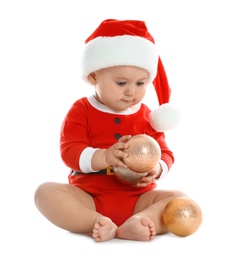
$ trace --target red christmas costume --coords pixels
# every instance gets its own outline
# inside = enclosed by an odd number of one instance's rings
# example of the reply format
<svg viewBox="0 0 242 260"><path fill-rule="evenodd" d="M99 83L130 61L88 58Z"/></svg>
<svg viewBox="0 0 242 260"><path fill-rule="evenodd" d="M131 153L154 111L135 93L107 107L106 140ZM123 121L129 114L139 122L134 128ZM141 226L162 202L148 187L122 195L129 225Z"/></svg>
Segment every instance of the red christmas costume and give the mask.
<svg viewBox="0 0 242 260"><path fill-rule="evenodd" d="M165 141L163 132L158 132L152 128L149 121L150 110L145 104L139 104L120 113L115 113L96 101L93 95L89 98L84 97L75 102L67 114L62 126L60 143L62 159L71 170L69 177L69 183L79 187L93 196L97 211L105 216L109 217L119 226L128 218L133 214L134 206L139 195L150 190L154 190L157 184L153 181L147 187L139 188L125 184L120 181L113 175L88 172L92 153L99 148L107 148L114 144L120 136L128 135L145 134L149 135L156 139L161 148L162 154L161 160L163 165L167 165L167 171L174 162L173 154L168 148ZM86 165L82 169L82 164Z"/></svg>

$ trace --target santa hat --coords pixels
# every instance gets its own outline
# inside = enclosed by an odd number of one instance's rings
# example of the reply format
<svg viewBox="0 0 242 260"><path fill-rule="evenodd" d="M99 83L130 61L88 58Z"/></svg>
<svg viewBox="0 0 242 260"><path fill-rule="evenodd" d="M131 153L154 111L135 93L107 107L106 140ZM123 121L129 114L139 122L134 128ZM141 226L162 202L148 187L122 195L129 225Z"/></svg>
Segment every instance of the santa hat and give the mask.
<svg viewBox="0 0 242 260"><path fill-rule="evenodd" d="M169 105L170 94L171 92L163 65L156 48L154 39L148 31L145 22L136 20L124 20L108 19L103 21L93 33L86 39L82 59L82 77L86 80L88 75L92 72L101 69L114 66L136 66L145 69L149 72L149 82L153 83L158 99L160 107L154 110L150 114L150 123L153 128L158 131L165 131L174 127L179 123L180 115L177 110Z"/></svg>

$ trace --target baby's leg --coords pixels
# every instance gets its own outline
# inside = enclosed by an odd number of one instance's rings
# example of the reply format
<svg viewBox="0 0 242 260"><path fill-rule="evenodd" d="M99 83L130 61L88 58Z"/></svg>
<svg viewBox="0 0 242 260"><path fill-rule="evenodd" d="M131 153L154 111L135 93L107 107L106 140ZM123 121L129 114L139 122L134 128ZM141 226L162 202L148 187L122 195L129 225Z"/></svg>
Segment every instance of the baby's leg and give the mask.
<svg viewBox="0 0 242 260"><path fill-rule="evenodd" d="M164 224L162 216L165 207L169 201L176 197L185 196L185 194L181 192L177 191L165 191L153 190L140 195L136 203L134 210L134 215L124 222L117 230L117 237L123 239L137 240L142 241L146 241L154 239L156 234L163 234L169 232L168 228Z"/></svg>
<svg viewBox="0 0 242 260"><path fill-rule="evenodd" d="M94 226L93 233L93 237L97 242L101 242L109 240L115 237L116 237L117 225L112 222L111 219L106 217L102 216L97 221Z"/></svg>
<svg viewBox="0 0 242 260"><path fill-rule="evenodd" d="M102 216L96 211L94 202L92 196L88 194L79 188L72 185L67 184L49 183L44 183L37 188L35 195L35 202L37 207L42 214L50 221L57 226L71 232L78 233L92 233L96 220Z"/></svg>
<svg viewBox="0 0 242 260"><path fill-rule="evenodd" d="M135 240L140 241L146 241L154 239L156 233L155 229L154 224L149 218L144 217L140 217L136 215L131 217L126 221L117 229L117 237L123 239Z"/></svg>

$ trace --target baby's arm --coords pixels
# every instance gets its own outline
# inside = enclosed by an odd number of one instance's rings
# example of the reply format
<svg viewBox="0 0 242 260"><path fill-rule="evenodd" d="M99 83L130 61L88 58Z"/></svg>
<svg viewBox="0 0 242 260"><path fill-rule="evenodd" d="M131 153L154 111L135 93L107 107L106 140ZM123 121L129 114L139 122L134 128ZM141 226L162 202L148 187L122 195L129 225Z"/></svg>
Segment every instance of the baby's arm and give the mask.
<svg viewBox="0 0 242 260"><path fill-rule="evenodd" d="M128 147L127 140L131 138L131 135L127 135L120 138L119 141L107 149L99 149L95 151L92 157L91 161L91 165L93 170L96 171L109 167L110 165L115 166L120 166L126 168L128 167L124 164L122 159L128 156L128 154L122 151L123 149Z"/></svg>

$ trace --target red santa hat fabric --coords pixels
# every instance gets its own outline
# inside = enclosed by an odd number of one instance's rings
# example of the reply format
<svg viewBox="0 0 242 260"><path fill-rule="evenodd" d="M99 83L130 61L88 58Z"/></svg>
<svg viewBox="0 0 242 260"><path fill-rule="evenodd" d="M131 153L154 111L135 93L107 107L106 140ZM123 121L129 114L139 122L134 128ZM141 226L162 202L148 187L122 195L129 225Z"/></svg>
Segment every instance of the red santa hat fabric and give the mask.
<svg viewBox="0 0 242 260"><path fill-rule="evenodd" d="M108 19L103 21L91 35L86 39L82 59L82 75L85 80L92 71L113 66L123 65L140 67L146 69L149 73L149 79L154 85L160 105L169 102L170 94L170 90L163 65L156 48L154 39L149 32L144 21L134 20L124 20Z"/></svg>
<svg viewBox="0 0 242 260"><path fill-rule="evenodd" d="M154 39L149 32L144 21L134 20L125 20L107 19L102 22L90 36L86 39L82 59L82 77L87 80L87 76L92 72L101 69L114 66L136 66L145 69L149 72L149 82L153 83L157 96L160 107L150 113L150 123L152 127L158 131L165 131L174 128L180 120L180 114L176 109L168 104L171 92L168 82L165 70L156 48Z"/></svg>

